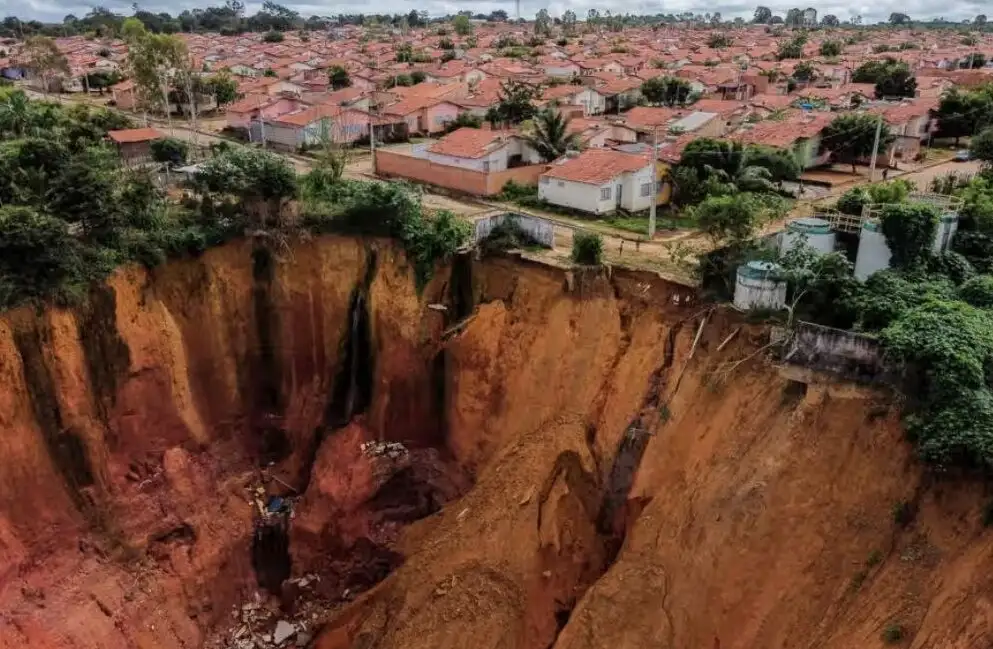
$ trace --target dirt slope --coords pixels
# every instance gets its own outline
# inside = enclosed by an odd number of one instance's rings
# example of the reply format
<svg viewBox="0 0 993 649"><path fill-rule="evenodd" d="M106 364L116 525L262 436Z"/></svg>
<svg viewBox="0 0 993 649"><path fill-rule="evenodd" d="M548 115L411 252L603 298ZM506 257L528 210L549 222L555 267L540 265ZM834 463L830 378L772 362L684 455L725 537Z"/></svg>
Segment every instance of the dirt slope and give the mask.
<svg viewBox="0 0 993 649"><path fill-rule="evenodd" d="M341 647L673 647L878 647L886 627L902 627L904 647L986 647L993 641L991 532L982 527L980 489L927 482L908 451L888 397L837 386L811 385L805 393L756 356L725 377L727 367L764 344L764 332L747 328L717 351L738 324L719 311L707 316L689 290L639 273L576 274L522 261L495 259L443 268L420 294L401 252L390 243L324 237L268 255L241 241L156 271L124 270L77 309L21 309L0 317L0 642L5 648L195 648L232 623L231 609L258 588L252 562L253 489L268 472L270 494L303 492L289 534L294 573L319 570L324 595L334 599L389 577L338 612L315 642L321 649ZM409 451L397 458L371 457L361 445L378 440L402 442ZM891 511L901 501L915 514L898 526Z"/></svg>

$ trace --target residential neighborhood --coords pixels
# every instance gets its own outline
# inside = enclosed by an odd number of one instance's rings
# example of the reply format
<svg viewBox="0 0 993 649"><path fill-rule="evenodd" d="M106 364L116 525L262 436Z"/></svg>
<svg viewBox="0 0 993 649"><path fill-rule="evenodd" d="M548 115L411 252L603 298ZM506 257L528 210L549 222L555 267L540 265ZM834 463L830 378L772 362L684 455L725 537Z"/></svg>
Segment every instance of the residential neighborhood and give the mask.
<svg viewBox="0 0 993 649"><path fill-rule="evenodd" d="M172 36L183 55L160 70L151 87L134 62L139 42L121 26L48 39L56 64L39 65L39 36L6 39L0 57L0 77L46 95L92 100L142 117L150 128L165 116L189 128L263 146L277 152L303 153L324 143L379 150L371 172L473 196L497 196L508 180L533 186L547 204L592 215L645 210L653 201L662 206L679 198L679 189L666 171L680 162L684 147L702 138L779 151L797 162L798 175L776 179L800 193L827 182L819 171L835 172L840 165L909 170L927 159L934 139L945 136L938 118L943 96L993 83L993 35L983 30L919 30L899 24L869 30L808 9L791 14L794 24L766 17L760 6L753 20L720 21L718 14L626 23L592 13L582 22L574 15L539 15L533 21L513 20L504 12L429 19L415 11L373 23L352 19L276 19L269 31L181 29ZM848 145L842 137L824 138L826 130L842 116L855 116L886 129L877 150ZM554 114L563 122L562 150L538 151L529 144L536 116ZM167 28L140 11L128 20L152 34ZM141 143L113 140L126 159L136 161ZM654 173L658 180L650 187L641 180Z"/></svg>

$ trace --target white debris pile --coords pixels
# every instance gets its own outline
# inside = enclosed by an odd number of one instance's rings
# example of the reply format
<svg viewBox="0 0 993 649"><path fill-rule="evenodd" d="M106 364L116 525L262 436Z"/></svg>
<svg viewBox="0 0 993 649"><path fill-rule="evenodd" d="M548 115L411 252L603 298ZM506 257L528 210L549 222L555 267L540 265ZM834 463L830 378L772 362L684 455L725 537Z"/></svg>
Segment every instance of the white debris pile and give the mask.
<svg viewBox="0 0 993 649"><path fill-rule="evenodd" d="M327 607L316 601L307 600L298 606L294 615L286 616L281 613L278 605L271 599L266 601L257 591L252 599L239 607L235 606L231 612L236 621L227 635L218 642L212 643L213 647L228 649L290 649L307 646L313 636L312 631L317 625ZM315 574L309 574L287 581L305 592L311 591L316 584L320 582L320 577Z"/></svg>
<svg viewBox="0 0 993 649"><path fill-rule="evenodd" d="M408 455L409 451L402 443L396 442L369 441L361 443L360 448L367 457L387 457L391 459L399 459Z"/></svg>

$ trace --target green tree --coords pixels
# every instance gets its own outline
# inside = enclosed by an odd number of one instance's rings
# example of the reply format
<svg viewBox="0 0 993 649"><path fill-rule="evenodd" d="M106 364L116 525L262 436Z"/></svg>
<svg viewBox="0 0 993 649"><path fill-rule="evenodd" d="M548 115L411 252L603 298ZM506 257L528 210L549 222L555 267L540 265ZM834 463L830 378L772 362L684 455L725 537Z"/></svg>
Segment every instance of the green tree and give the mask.
<svg viewBox="0 0 993 649"><path fill-rule="evenodd" d="M214 76L206 80L205 84L207 89L214 97L216 104L220 107L230 104L237 100L239 95L238 90L238 83L231 76L226 73L222 73Z"/></svg>
<svg viewBox="0 0 993 649"><path fill-rule="evenodd" d="M462 37L466 37L472 34L474 30L473 26L469 18L463 14L459 14L454 18L452 22L455 33Z"/></svg>
<svg viewBox="0 0 993 649"><path fill-rule="evenodd" d="M939 214L935 207L922 203L904 203L883 205L880 218L882 230L891 254L891 265L895 268L913 268L921 265L931 252L939 222Z"/></svg>
<svg viewBox="0 0 993 649"><path fill-rule="evenodd" d="M975 307L983 309L993 309L993 275L976 275L963 283L959 290L960 295L963 300Z"/></svg>
<svg viewBox="0 0 993 649"><path fill-rule="evenodd" d="M892 58L888 58L882 61L870 61L859 67L853 74L853 83L872 83L876 86L875 90L876 98L907 97L913 97L916 93L916 80L908 65Z"/></svg>
<svg viewBox="0 0 993 649"><path fill-rule="evenodd" d="M839 41L833 40L826 40L821 43L819 50L820 55L826 57L836 57L841 55L842 51L842 45Z"/></svg>
<svg viewBox="0 0 993 649"><path fill-rule="evenodd" d="M86 85L89 90L96 90L102 95L107 89L123 80L122 76L118 71L97 70L99 71L90 72L85 75L85 79Z"/></svg>
<svg viewBox="0 0 993 649"><path fill-rule="evenodd" d="M898 26L906 25L911 23L911 18L906 14L895 12L890 14L888 21L891 25Z"/></svg>
<svg viewBox="0 0 993 649"><path fill-rule="evenodd" d="M604 254L604 247L602 235L578 230L573 233L573 240L571 256L573 263L588 266L597 266L602 265Z"/></svg>
<svg viewBox="0 0 993 649"><path fill-rule="evenodd" d="M993 96L987 91L963 91L954 87L943 93L938 107L935 112L937 119L938 137L951 137L955 139L955 146L958 146L960 137L974 135L984 127L993 123Z"/></svg>
<svg viewBox="0 0 993 649"><path fill-rule="evenodd" d="M806 36L802 35L793 36L792 40L780 42L777 54L778 60L793 59L800 59L803 57L804 47L806 43Z"/></svg>
<svg viewBox="0 0 993 649"><path fill-rule="evenodd" d="M21 53L26 59L28 68L36 75L42 78L43 90L46 94L50 90L50 86L53 76L57 74L69 74L69 67L67 59L61 52L53 39L43 36L32 36L26 40Z"/></svg>
<svg viewBox="0 0 993 649"><path fill-rule="evenodd" d="M763 6L756 7L753 17L752 22L756 24L768 24L771 22L773 15L771 10L767 7Z"/></svg>
<svg viewBox="0 0 993 649"><path fill-rule="evenodd" d="M839 20L834 14L828 14L823 16L821 20L821 25L827 27L837 27L841 24Z"/></svg>
<svg viewBox="0 0 993 649"><path fill-rule="evenodd" d="M648 102L656 105L675 106L687 104L692 93L692 87L688 81L677 77L664 76L647 79L643 82L641 88L642 94Z"/></svg>
<svg viewBox="0 0 993 649"><path fill-rule="evenodd" d="M547 37L551 35L551 26L552 22L548 10L543 8L536 15L534 26L534 34Z"/></svg>
<svg viewBox="0 0 993 649"><path fill-rule="evenodd" d="M788 10L784 20L784 24L791 27L797 27L803 25L803 12L798 8L792 8ZM799 58L797 57L789 57L792 58Z"/></svg>
<svg viewBox="0 0 993 649"><path fill-rule="evenodd" d="M333 90L337 90L351 86L351 79L346 69L339 65L334 65L329 70L328 74L329 84Z"/></svg>
<svg viewBox="0 0 993 649"><path fill-rule="evenodd" d="M5 90L0 90L0 136L8 136L19 137L26 133L31 123L31 105L26 94L20 90Z"/></svg>
<svg viewBox="0 0 993 649"><path fill-rule="evenodd" d="M730 195L726 196L710 196L693 208L692 213L697 222L699 228L711 241L715 247L739 245L752 239L761 224L761 213L755 202L744 195Z"/></svg>
<svg viewBox="0 0 993 649"><path fill-rule="evenodd" d="M980 133L973 137L970 143L970 152L972 157L981 161L986 169L993 167L993 127L986 127Z"/></svg>
<svg viewBox="0 0 993 649"><path fill-rule="evenodd" d="M49 211L55 215L68 221L79 223L85 236L90 240L105 243L114 238L120 219L115 203L116 183L118 165L114 154L106 149L94 147L87 149L73 157L64 170L50 185L47 196Z"/></svg>
<svg viewBox="0 0 993 649"><path fill-rule="evenodd" d="M535 115L536 109L533 103L539 94L539 90L534 86L521 82L511 80L501 84L498 99L498 104L487 112L487 120L494 123L499 123L515 125Z"/></svg>
<svg viewBox="0 0 993 649"><path fill-rule="evenodd" d="M850 162L854 173L858 161L872 154L875 141L876 128L880 118L869 114L850 113L837 116L822 132L822 146L830 151L836 159ZM888 128L884 123L880 131L879 147L882 151L893 140Z"/></svg>
<svg viewBox="0 0 993 649"><path fill-rule="evenodd" d="M568 134L568 128L569 120L565 118L555 110L549 108L539 112L535 116L533 124L533 132L529 134L525 138L529 145L536 150L544 162L549 162L562 156L570 149L578 148L578 138L576 134Z"/></svg>
<svg viewBox="0 0 993 649"><path fill-rule="evenodd" d="M151 141L150 147L153 160L157 162L167 164L172 167L179 167L186 163L189 152L189 145L184 141L174 138L169 137Z"/></svg>
<svg viewBox="0 0 993 649"><path fill-rule="evenodd" d="M3 205L0 209L0 307L6 308L37 297L59 297L59 293L75 287L76 292L81 292L85 279L78 241L70 235L65 221L29 208Z"/></svg>
<svg viewBox="0 0 993 649"><path fill-rule="evenodd" d="M237 198L257 226L264 229L273 225L280 226L286 202L296 194L296 174L285 158L262 150L239 147L230 149L204 163L196 179L197 186L202 192Z"/></svg>

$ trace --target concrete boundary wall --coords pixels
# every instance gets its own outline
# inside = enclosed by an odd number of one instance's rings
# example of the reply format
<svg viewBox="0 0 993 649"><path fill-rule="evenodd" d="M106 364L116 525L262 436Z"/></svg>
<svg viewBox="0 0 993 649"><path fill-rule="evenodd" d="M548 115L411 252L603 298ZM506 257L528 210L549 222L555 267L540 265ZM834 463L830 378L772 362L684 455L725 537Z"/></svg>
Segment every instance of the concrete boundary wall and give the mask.
<svg viewBox="0 0 993 649"><path fill-rule="evenodd" d="M837 375L845 379L860 381L880 381L889 378L891 368L885 363L879 342L873 337L864 334L832 328L807 322L798 322L795 327L782 359L787 363Z"/></svg>
<svg viewBox="0 0 993 649"><path fill-rule="evenodd" d="M515 219L519 226L528 236L532 240L548 248L554 248L554 223L543 218L526 214L514 213L505 213L489 216L475 221L474 242L478 244L482 240L489 236L495 227L509 219Z"/></svg>

